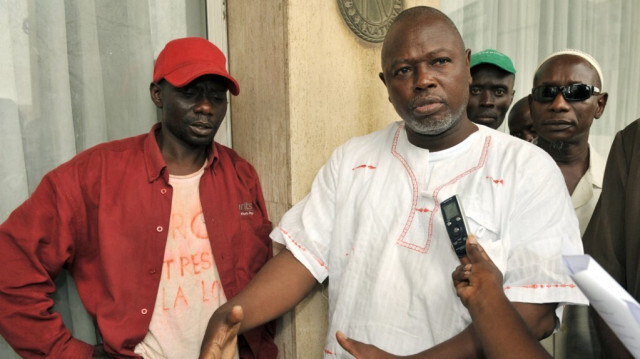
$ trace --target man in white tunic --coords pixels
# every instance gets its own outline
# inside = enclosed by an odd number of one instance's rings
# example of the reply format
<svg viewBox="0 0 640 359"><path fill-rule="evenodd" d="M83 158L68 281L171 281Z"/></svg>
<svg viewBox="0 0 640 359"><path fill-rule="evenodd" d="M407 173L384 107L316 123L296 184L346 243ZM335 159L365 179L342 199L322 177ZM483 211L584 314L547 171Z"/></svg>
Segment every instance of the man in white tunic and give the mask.
<svg viewBox="0 0 640 359"><path fill-rule="evenodd" d="M465 358L482 356L482 348L468 312L458 298L450 275L460 263L448 239L439 206L441 201L457 193L461 197L471 230L504 276L504 291L533 334L539 338L550 335L563 308L558 303L586 303L584 297L563 270L561 255L582 253L578 223L560 172L550 156L531 144L469 121L465 114L470 85L469 54L453 22L438 10L419 6L402 12L389 30L383 45L381 79L387 87L389 98L402 120L367 136L355 138L338 148L316 177L309 195L287 213L271 236L287 248L268 263L244 291L214 313L205 337L200 358L216 358L237 331L241 332L292 309L319 282L329 278L329 331L324 350L325 358L372 358L411 354L425 358Z"/></svg>

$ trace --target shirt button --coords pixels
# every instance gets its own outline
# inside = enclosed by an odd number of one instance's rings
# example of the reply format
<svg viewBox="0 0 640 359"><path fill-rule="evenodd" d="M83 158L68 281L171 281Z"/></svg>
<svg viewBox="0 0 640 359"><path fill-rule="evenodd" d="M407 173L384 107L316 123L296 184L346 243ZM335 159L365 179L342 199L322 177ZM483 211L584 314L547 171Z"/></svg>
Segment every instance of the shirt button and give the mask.
<svg viewBox="0 0 640 359"><path fill-rule="evenodd" d="M148 311L146 310L148 309L144 308L142 309L141 310L141 314L146 315Z"/></svg>
<svg viewBox="0 0 640 359"><path fill-rule="evenodd" d="M165 193L166 195L167 190L164 188L160 190L160 193L164 195Z"/></svg>
<svg viewBox="0 0 640 359"><path fill-rule="evenodd" d="M156 230L158 231L156 232L162 232L163 231L163 227L161 226L157 226Z"/></svg>
<svg viewBox="0 0 640 359"><path fill-rule="evenodd" d="M155 274L156 272L156 270L154 269L150 269L149 272L151 274Z"/></svg>

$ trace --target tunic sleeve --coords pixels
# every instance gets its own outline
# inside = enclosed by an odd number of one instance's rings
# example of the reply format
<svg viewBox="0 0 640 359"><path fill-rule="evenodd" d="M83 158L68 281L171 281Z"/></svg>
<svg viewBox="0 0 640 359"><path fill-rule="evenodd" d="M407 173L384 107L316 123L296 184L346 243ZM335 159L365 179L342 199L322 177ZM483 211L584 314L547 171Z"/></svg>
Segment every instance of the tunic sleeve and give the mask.
<svg viewBox="0 0 640 359"><path fill-rule="evenodd" d="M283 217L279 225L272 231L271 236L273 240L286 246L294 255L312 274L318 282L324 281L328 275L328 267L327 263L333 230L335 225L337 176L343 147L339 147L334 152L328 162L322 167L312 183L311 191L306 197L291 208Z"/></svg>
<svg viewBox="0 0 640 359"><path fill-rule="evenodd" d="M529 162L528 167L533 169L528 171L522 178L518 187L509 218L508 232L510 247L505 276L505 293L511 301L538 303L557 303L588 304L587 300L569 276L564 266L562 255L582 254L583 250L578 221L561 172L553 160L546 155L537 157L535 162Z"/></svg>

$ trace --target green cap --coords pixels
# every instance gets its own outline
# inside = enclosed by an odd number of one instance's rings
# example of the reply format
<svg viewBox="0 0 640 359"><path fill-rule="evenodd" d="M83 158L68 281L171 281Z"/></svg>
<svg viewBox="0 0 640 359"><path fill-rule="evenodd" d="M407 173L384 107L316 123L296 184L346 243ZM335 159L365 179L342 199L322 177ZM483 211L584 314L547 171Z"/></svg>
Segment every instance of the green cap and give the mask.
<svg viewBox="0 0 640 359"><path fill-rule="evenodd" d="M504 54L493 49L487 49L471 55L470 60L470 68L480 64L490 64L496 66L509 73L513 74L517 73L510 58Z"/></svg>

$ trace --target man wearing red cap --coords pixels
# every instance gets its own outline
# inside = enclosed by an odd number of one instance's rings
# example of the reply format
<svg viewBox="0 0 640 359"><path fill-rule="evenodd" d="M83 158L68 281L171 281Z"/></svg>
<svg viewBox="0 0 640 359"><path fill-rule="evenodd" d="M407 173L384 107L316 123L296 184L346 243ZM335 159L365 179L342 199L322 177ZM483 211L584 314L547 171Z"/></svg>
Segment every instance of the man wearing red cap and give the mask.
<svg viewBox="0 0 640 359"><path fill-rule="evenodd" d="M238 96L239 84L227 73L225 55L214 45L203 38L185 38L170 41L158 56L150 89L151 99L161 112L161 121L147 134L102 144L86 150L47 174L30 198L13 212L0 227L0 251L4 256L0 266L0 333L22 357L86 358L104 355L153 358L184 358L197 357L206 324L213 311L245 287L257 271L272 255L271 241L268 236L271 230L258 177L253 167L232 150L214 142L214 137L227 111L227 90ZM49 296L55 290L54 279L64 267L72 273L85 307L95 320L104 342L95 347L72 337L57 313L49 311L54 304ZM238 337L239 358L276 358L277 349L273 342L274 326L270 323Z"/></svg>

